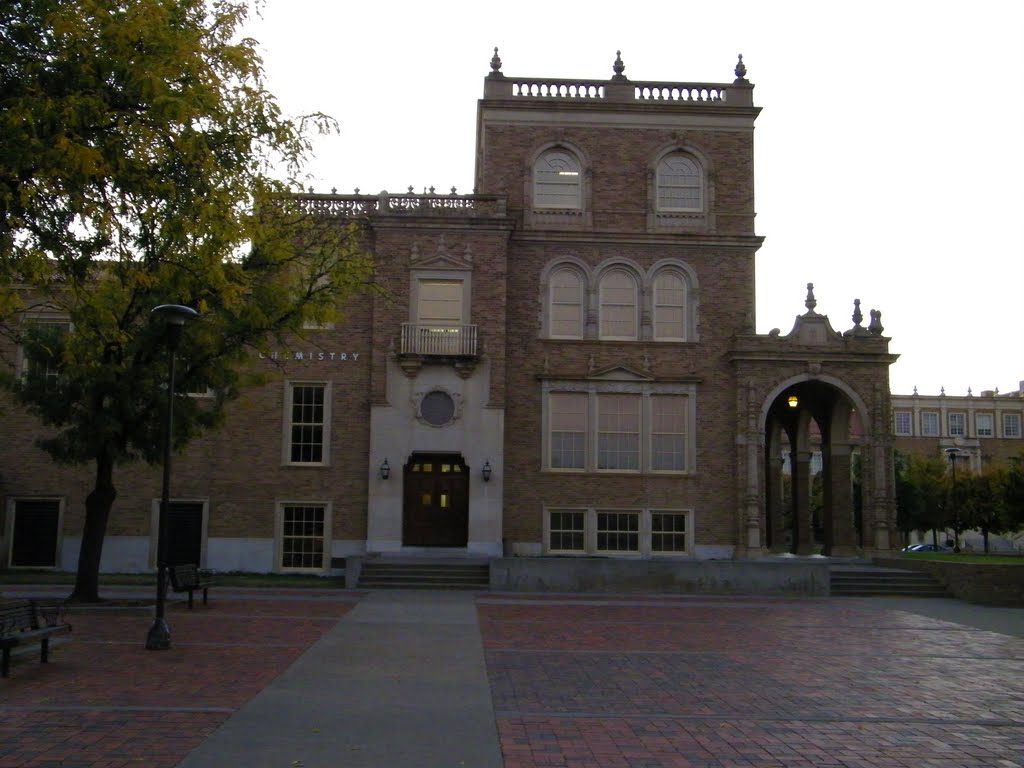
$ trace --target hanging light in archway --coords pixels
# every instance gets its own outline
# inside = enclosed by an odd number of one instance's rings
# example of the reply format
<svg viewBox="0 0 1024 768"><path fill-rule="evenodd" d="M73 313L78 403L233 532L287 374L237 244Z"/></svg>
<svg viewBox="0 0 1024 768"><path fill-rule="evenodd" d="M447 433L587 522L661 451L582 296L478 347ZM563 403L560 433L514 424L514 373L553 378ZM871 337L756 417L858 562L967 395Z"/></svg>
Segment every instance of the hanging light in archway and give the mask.
<svg viewBox="0 0 1024 768"><path fill-rule="evenodd" d="M794 394L791 394L787 400L788 406L792 409L798 408L799 402L798 397Z"/></svg>

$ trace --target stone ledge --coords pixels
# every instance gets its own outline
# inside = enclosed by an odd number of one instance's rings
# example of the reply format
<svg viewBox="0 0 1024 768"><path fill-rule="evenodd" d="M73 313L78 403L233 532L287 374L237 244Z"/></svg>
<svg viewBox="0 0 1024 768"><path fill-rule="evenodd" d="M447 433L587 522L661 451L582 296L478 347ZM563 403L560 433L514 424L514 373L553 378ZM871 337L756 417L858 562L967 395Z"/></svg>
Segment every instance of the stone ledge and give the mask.
<svg viewBox="0 0 1024 768"><path fill-rule="evenodd" d="M1024 559L1020 565L1008 564L989 564L947 561L876 557L874 563L880 566L927 572L944 584L953 596L971 603L999 606L1024 607Z"/></svg>

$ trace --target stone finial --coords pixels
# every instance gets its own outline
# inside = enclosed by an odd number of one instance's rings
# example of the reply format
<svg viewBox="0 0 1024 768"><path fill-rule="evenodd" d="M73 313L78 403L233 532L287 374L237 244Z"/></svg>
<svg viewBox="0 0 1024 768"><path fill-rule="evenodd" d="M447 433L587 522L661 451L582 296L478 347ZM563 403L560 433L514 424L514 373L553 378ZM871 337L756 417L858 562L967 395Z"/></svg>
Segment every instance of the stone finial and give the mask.
<svg viewBox="0 0 1024 768"><path fill-rule="evenodd" d="M973 395L972 388L970 387L968 387L967 393L968 397L972 397Z"/></svg>
<svg viewBox="0 0 1024 768"><path fill-rule="evenodd" d="M623 74L625 66L621 58L621 51L616 51L616 59L613 65L613 70L614 74L612 80L617 81L622 81L627 79Z"/></svg>
<svg viewBox="0 0 1024 768"><path fill-rule="evenodd" d="M860 327L862 323L863 317L860 307L860 299L854 299L854 311L851 317L854 323L855 327Z"/></svg>
<svg viewBox="0 0 1024 768"><path fill-rule="evenodd" d="M881 322L881 311L872 309L870 312L871 319L868 328L869 332L874 335L880 335L883 333L884 329Z"/></svg>
<svg viewBox="0 0 1024 768"><path fill-rule="evenodd" d="M805 306L809 312L813 313L817 303L813 291L814 286L813 283L807 283L807 296L805 302Z"/></svg>
<svg viewBox="0 0 1024 768"><path fill-rule="evenodd" d="M736 77L735 83L745 84L749 82L746 79L747 70L743 62L743 58L742 54L738 54L738 61L734 70Z"/></svg>
<svg viewBox="0 0 1024 768"><path fill-rule="evenodd" d="M941 387L940 388L940 396L945 396L946 393L945 392L944 386L943 386Z"/></svg>
<svg viewBox="0 0 1024 768"><path fill-rule="evenodd" d="M454 197L457 193L457 189L456 186L452 186L450 190L450 194Z"/></svg>
<svg viewBox="0 0 1024 768"><path fill-rule="evenodd" d="M914 385L913 390L913 395L916 396L918 395L918 389L916 385Z"/></svg>
<svg viewBox="0 0 1024 768"><path fill-rule="evenodd" d="M489 73L489 77L495 78L504 77L501 71L502 63L498 53L498 48L494 47L494 54L490 62L491 72Z"/></svg>
<svg viewBox="0 0 1024 768"><path fill-rule="evenodd" d="M355 195L359 195L360 193L360 189L359 187L355 187L354 189L354 193Z"/></svg>

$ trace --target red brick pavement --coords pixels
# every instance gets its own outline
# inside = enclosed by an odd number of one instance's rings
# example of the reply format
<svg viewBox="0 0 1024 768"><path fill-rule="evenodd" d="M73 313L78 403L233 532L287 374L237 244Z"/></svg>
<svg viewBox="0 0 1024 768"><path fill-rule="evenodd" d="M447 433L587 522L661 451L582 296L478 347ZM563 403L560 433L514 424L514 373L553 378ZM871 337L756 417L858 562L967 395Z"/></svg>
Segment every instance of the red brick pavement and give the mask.
<svg viewBox="0 0 1024 768"><path fill-rule="evenodd" d="M50 664L39 664L37 654L14 665L9 678L0 680L0 768L172 768L231 715L299 657L354 605L352 595L299 592L236 594L219 589L211 594L210 607L198 605L191 612L175 604L168 612L173 647L166 651L145 651L144 642L152 617L136 613L73 613L67 617L74 627L71 641L53 649Z"/></svg>
<svg viewBox="0 0 1024 768"><path fill-rule="evenodd" d="M563 599L489 596L479 602L479 616L505 768L959 768L1024 766L1024 640L853 601L788 601L748 599L642 599L601 601L585 597Z"/></svg>

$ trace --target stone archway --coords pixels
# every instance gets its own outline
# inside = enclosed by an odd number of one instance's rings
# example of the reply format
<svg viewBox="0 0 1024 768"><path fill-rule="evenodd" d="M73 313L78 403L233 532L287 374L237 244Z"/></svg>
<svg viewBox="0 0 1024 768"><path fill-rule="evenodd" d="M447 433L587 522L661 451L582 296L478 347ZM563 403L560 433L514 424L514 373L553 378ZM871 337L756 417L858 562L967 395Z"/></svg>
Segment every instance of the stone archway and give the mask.
<svg viewBox="0 0 1024 768"><path fill-rule="evenodd" d="M854 458L860 447L864 432L860 415L865 410L855 393L840 383L816 379L802 379L785 383L771 393L763 413L766 504L764 524L765 546L769 551L808 555L852 556L863 546L865 538L863 519L854 490Z"/></svg>

